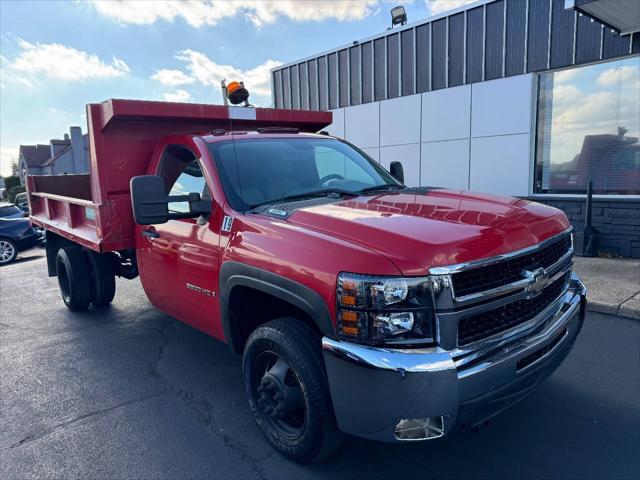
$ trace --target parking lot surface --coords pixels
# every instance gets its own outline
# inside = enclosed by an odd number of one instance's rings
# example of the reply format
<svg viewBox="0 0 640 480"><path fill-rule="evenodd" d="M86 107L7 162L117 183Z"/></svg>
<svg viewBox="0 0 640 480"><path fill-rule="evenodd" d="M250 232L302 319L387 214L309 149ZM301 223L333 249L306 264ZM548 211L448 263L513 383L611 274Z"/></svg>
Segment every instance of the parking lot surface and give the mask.
<svg viewBox="0 0 640 480"><path fill-rule="evenodd" d="M223 344L155 310L147 300L138 281L119 280L116 298L111 308L77 314L67 311L59 297L56 279L47 277L43 249L25 253L21 262L0 268L0 478L167 478L302 479L327 478L640 478L640 322L590 312L575 348L560 369L529 398L504 413L476 433L461 432L439 440L408 445L381 444L348 437L339 453L322 463L304 466L294 464L271 450L254 424L244 397L239 359Z"/></svg>

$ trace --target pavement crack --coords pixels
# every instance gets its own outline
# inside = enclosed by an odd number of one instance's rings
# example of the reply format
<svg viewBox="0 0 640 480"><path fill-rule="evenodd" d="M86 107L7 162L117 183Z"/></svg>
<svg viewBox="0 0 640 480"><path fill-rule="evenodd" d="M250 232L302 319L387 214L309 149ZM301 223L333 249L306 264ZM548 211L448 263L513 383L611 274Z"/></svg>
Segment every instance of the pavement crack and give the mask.
<svg viewBox="0 0 640 480"><path fill-rule="evenodd" d="M264 469L260 464L272 456L275 452L274 450L261 457L256 457L250 454L246 446L241 443L229 434L225 433L220 427L215 424L213 413L217 408L205 398L197 397L191 392L187 390L179 390L175 392L186 407L192 411L195 415L197 420L201 423L215 436L222 440L223 444L229 449L238 455L260 479L266 480Z"/></svg>
<svg viewBox="0 0 640 480"><path fill-rule="evenodd" d="M160 362L162 361L166 349L172 337L168 334L171 327L171 323L165 323L163 327L158 330L161 340L158 350L157 357L149 367L149 372L152 377L157 379L161 379L163 377L159 371Z"/></svg>
<svg viewBox="0 0 640 480"><path fill-rule="evenodd" d="M624 304L632 299L637 295L640 293L640 291L634 293L633 294L621 302L616 309L616 315L618 315L620 311L620 310Z"/></svg>
<svg viewBox="0 0 640 480"><path fill-rule="evenodd" d="M168 389L161 392L124 402L105 409L94 410L57 424L29 434L17 442L7 447L0 448L0 452L25 445L41 439L57 431L79 423L101 417L117 409L159 397L168 393Z"/></svg>

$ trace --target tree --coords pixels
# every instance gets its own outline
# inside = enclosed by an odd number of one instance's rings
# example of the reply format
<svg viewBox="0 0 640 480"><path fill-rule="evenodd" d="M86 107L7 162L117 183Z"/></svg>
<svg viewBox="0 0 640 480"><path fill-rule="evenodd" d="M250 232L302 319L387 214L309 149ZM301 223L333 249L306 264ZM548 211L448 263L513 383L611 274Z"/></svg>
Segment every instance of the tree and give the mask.
<svg viewBox="0 0 640 480"><path fill-rule="evenodd" d="M13 187L20 186L20 180L18 176L13 175L11 176L5 177L5 188L8 190Z"/></svg>
<svg viewBox="0 0 640 480"><path fill-rule="evenodd" d="M7 194L7 199L10 203L14 203L16 195L19 193L26 192L25 187L18 184L18 185L9 188L8 187L6 192ZM10 178L15 178L13 177L7 177L7 179Z"/></svg>
<svg viewBox="0 0 640 480"><path fill-rule="evenodd" d="M19 177L19 167L18 163L16 159L13 159L11 163L11 176L15 177Z"/></svg>

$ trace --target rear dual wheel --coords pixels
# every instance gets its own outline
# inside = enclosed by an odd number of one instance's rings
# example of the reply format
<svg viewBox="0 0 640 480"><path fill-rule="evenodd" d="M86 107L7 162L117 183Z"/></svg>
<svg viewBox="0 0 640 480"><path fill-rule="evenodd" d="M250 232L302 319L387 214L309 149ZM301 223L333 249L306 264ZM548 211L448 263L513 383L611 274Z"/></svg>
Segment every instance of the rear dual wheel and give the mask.
<svg viewBox="0 0 640 480"><path fill-rule="evenodd" d="M73 311L82 311L87 309L92 302L95 306L103 306L108 304L113 300L115 292L115 279L109 257L103 254L96 254L92 252L86 252L78 247L64 247L59 250L56 259L57 277L63 301L68 308Z"/></svg>

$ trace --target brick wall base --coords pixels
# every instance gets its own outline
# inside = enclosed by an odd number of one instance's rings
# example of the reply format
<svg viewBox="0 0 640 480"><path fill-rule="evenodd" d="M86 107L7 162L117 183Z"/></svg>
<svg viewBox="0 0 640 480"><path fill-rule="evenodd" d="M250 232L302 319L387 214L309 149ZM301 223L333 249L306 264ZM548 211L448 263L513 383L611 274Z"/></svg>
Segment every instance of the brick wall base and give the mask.
<svg viewBox="0 0 640 480"><path fill-rule="evenodd" d="M599 254L640 259L640 199L600 200L593 199L592 226L597 229L599 233L597 243ZM586 199L567 199L530 197L529 200L549 205L564 211L577 232L583 232L586 216Z"/></svg>

